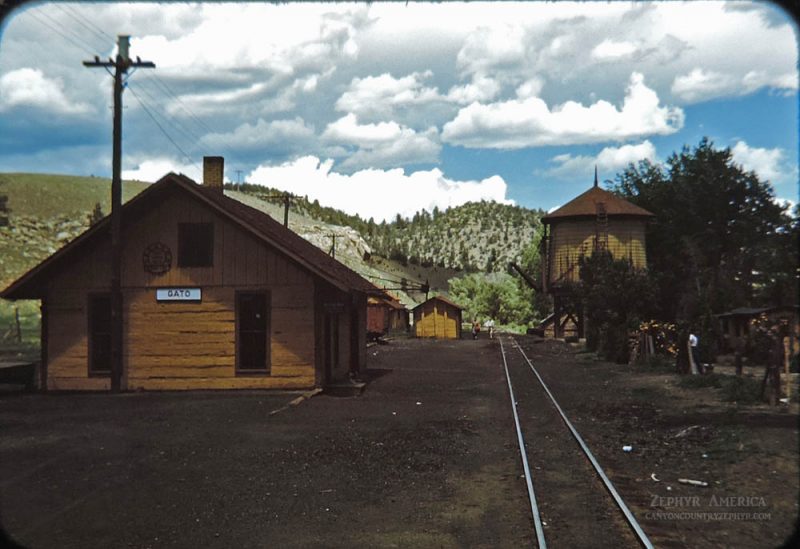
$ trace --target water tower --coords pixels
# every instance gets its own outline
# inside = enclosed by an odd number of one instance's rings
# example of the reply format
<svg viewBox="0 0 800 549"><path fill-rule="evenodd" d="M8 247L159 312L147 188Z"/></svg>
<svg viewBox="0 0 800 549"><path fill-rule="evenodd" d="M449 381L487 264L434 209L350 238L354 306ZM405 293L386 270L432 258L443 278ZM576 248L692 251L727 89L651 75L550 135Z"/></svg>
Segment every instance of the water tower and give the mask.
<svg viewBox="0 0 800 549"><path fill-rule="evenodd" d="M544 324L545 334L551 337L584 336L583 314L573 302L569 285L579 281L579 259L583 256L589 256L596 250L608 250L615 259L627 259L636 268L646 268L645 233L647 222L653 218L654 214L629 202L610 192L599 188L596 173L593 187L566 204L542 218L545 233L541 245L543 290L553 297L554 313Z"/></svg>

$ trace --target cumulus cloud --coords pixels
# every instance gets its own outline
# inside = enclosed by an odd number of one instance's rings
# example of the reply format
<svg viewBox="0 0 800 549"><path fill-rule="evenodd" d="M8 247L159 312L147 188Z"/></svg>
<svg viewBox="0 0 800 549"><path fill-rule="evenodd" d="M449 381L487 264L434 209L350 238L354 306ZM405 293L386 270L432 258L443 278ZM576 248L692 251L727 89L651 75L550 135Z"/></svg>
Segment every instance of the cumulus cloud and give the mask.
<svg viewBox="0 0 800 549"><path fill-rule="evenodd" d="M486 105L474 103L460 110L455 119L444 125L442 136L444 142L475 148L515 149L543 145L583 144L613 140L621 140L657 134L664 135L676 132L683 126L684 114L680 108L661 106L657 93L645 85L643 75L634 72L631 76L621 110L606 101L598 101L588 107L574 101L570 101L550 109L542 99L535 97L507 101Z"/></svg>
<svg viewBox="0 0 800 549"><path fill-rule="evenodd" d="M302 118L296 117L292 119L285 119L269 121L260 118L255 124L243 123L230 133L213 133L205 135L202 140L205 145L211 148L230 150L234 149L247 152L269 149L284 152L298 151L307 146L315 140L315 134L313 126L308 126Z"/></svg>
<svg viewBox="0 0 800 549"><path fill-rule="evenodd" d="M501 85L493 78L478 74L473 76L472 81L466 84L453 86L448 92L447 99L458 104L467 105L476 102L482 102L494 99L501 92Z"/></svg>
<svg viewBox="0 0 800 549"><path fill-rule="evenodd" d="M8 72L0 77L0 111L8 110L14 107L21 106L33 107L58 114L82 114L90 111L89 105L71 100L65 95L63 84L59 79L51 79L44 75L39 69L27 68L21 68Z"/></svg>
<svg viewBox="0 0 800 549"><path fill-rule="evenodd" d="M123 169L121 173L122 178L126 180L133 180L149 182L155 182L170 172L181 173L198 182L202 182L202 172L200 167L194 164L187 164L165 157L145 160L140 162L132 161L136 167L132 169Z"/></svg>
<svg viewBox="0 0 800 549"><path fill-rule="evenodd" d="M676 76L672 83L671 90L673 94L688 102L694 102L703 101L723 96L740 95L746 95L764 87L770 87L790 91L797 90L798 84L797 73L772 74L762 70L752 70L742 75L737 76L694 67L689 73Z"/></svg>
<svg viewBox="0 0 800 549"><path fill-rule="evenodd" d="M461 70L463 74L484 74L494 68L516 64L524 60L526 51L526 27L518 24L507 23L490 26L483 26L468 35L462 47L457 56L457 65Z"/></svg>
<svg viewBox="0 0 800 549"><path fill-rule="evenodd" d="M328 125L322 135L324 141L336 145L358 147L342 162L342 167L350 169L370 166L375 167L392 167L410 163L436 162L441 149L436 128L430 128L421 134L394 121L364 124L359 124L357 117L351 113Z"/></svg>
<svg viewBox="0 0 800 549"><path fill-rule="evenodd" d="M588 178L596 165L599 172L604 173L613 173L625 168L631 163L635 164L641 160L656 161L656 149L648 139L641 143L636 145L625 145L618 147L607 147L603 149L595 156L563 154L553 157L550 161L558 165L545 173L558 177L581 177Z"/></svg>
<svg viewBox="0 0 800 549"><path fill-rule="evenodd" d="M377 76L357 77L352 80L348 88L335 103L336 110L371 117L390 117L397 107L409 107L443 100L436 88L424 86L424 80L431 77L432 72L428 70L423 72L415 72L397 79L388 72Z"/></svg>
<svg viewBox="0 0 800 549"><path fill-rule="evenodd" d="M707 71L699 68L695 68L688 74L677 76L674 80L671 89L672 93L688 101L696 101L700 99L704 99L728 93L734 89L736 85L736 81L733 77L712 71Z"/></svg>
<svg viewBox="0 0 800 549"><path fill-rule="evenodd" d="M248 181L291 192L339 209L351 214L357 214L364 218L372 217L378 220L389 220L398 214L407 217L424 208L431 211L435 205L441 209L459 205L470 201L491 200L509 204L514 203L506 198L506 183L500 176L494 176L478 181L461 181L449 179L439 170L419 171L407 174L401 169L384 170L368 169L345 175L333 171L334 160L320 161L318 157L308 156L275 166L260 166L248 176Z"/></svg>
<svg viewBox="0 0 800 549"><path fill-rule="evenodd" d="M537 78L531 78L519 85L516 90L516 94L518 98L523 99L539 96L543 87L543 83L541 79Z"/></svg>
<svg viewBox="0 0 800 549"><path fill-rule="evenodd" d="M307 8L288 9L275 5L222 5L206 4L198 7L203 16L202 21L187 32L176 36L154 33L132 39L132 48L144 58L159 59L159 67L170 68L186 66L213 68L225 68L233 66L257 66L280 73L289 74L307 70L319 71L327 68L337 60L351 58L358 54L358 45L355 39L359 29L369 24L367 7L328 6L323 12Z"/></svg>
<svg viewBox="0 0 800 549"><path fill-rule="evenodd" d="M631 42L625 41L615 41L610 39L606 39L591 50L591 57L595 59L603 61L610 60L617 60L631 56L637 50L636 45Z"/></svg>
<svg viewBox="0 0 800 549"><path fill-rule="evenodd" d="M746 142L739 140L731 150L734 161L739 164L746 170L755 172L761 181L767 181L773 183L784 178L787 173L783 165L784 154L782 150L778 148L769 149L765 148L751 147Z"/></svg>

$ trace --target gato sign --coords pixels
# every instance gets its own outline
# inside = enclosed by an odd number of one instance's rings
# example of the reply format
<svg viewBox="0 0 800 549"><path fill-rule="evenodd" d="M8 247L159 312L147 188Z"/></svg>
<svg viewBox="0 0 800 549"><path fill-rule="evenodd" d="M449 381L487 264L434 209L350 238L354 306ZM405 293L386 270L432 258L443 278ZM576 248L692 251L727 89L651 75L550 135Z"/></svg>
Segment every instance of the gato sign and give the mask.
<svg viewBox="0 0 800 549"><path fill-rule="evenodd" d="M156 290L156 299L158 302L171 301L186 301L201 302L201 288L160 288Z"/></svg>

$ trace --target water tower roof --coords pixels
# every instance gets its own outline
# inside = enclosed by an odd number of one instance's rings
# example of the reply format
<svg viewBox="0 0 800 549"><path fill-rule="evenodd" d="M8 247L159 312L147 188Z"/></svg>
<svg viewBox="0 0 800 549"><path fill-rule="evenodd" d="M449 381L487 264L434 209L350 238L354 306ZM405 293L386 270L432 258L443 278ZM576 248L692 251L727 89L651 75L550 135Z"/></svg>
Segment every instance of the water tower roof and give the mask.
<svg viewBox="0 0 800 549"><path fill-rule="evenodd" d="M543 217L542 222L548 223L559 219L573 217L596 217L599 203L604 205L606 214L610 216L655 217L653 213L631 203L615 194L598 187L594 186L571 201Z"/></svg>

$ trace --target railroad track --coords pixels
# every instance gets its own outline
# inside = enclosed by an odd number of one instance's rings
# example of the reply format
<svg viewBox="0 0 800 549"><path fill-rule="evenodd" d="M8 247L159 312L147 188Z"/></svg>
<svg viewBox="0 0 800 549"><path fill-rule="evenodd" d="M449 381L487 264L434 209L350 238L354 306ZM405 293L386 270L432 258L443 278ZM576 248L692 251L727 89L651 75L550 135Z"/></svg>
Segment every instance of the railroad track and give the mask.
<svg viewBox="0 0 800 549"><path fill-rule="evenodd" d="M559 547L642 547L653 548L652 544L586 444L560 406L529 358L513 337L505 336L499 338L520 451L538 546L546 549L548 541ZM525 440L525 434L536 431L537 440Z"/></svg>

